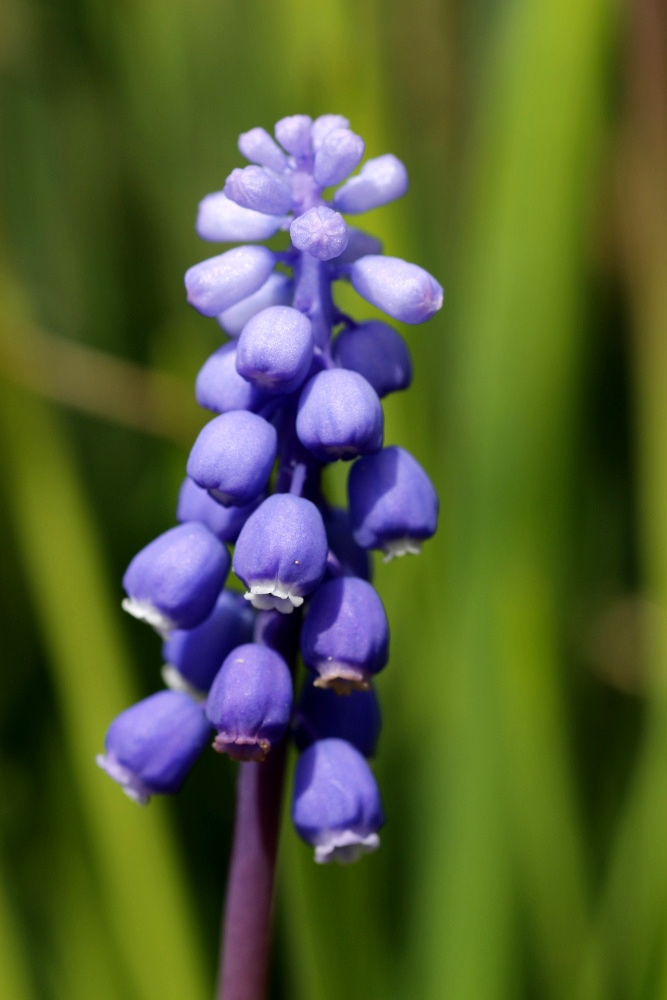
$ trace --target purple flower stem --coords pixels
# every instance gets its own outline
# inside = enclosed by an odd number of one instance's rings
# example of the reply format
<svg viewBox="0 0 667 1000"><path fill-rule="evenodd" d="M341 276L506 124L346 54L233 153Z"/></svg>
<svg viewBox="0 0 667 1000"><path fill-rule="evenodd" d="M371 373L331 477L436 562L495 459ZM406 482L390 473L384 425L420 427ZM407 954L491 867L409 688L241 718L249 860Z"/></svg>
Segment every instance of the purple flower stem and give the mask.
<svg viewBox="0 0 667 1000"><path fill-rule="evenodd" d="M235 826L227 887L221 946L221 958L216 1000L264 1000L267 982L271 939L270 931L273 889L287 740L283 740L270 751L264 763L245 762L239 765Z"/></svg>

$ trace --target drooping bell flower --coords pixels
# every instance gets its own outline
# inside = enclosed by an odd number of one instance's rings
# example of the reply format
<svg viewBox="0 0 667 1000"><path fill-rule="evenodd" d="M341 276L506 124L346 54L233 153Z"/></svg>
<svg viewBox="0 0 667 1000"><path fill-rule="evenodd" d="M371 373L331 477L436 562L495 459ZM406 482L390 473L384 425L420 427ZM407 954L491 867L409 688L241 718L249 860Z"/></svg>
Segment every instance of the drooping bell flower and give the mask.
<svg viewBox="0 0 667 1000"><path fill-rule="evenodd" d="M201 623L210 613L225 582L230 567L230 558L226 548L210 530L200 522L187 522L171 529L152 541L133 558L123 578L123 585L128 596L122 603L123 609L135 617L146 621L163 635L177 628L192 628Z"/></svg>
<svg viewBox="0 0 667 1000"><path fill-rule="evenodd" d="M313 592L323 579L326 568L328 545L322 517L314 503L301 497L283 493L269 496L247 520L239 535L234 552L233 570L249 590L246 596L259 611L275 609L283 613L290 613L302 604L305 596Z"/></svg>
<svg viewBox="0 0 667 1000"><path fill-rule="evenodd" d="M386 560L408 553L417 554L421 551L421 543L436 532L439 504L437 494L427 474L410 453L398 446L391 446L374 455L363 458L352 467L348 480L348 493L353 534L356 542L363 548L383 550Z"/></svg>
<svg viewBox="0 0 667 1000"><path fill-rule="evenodd" d="M239 760L263 761L272 746L282 739L290 720L293 697L290 671L282 657L274 650L256 643L247 643L232 650L225 659L212 684L206 703L206 716L217 731L213 746L219 752Z"/></svg>
<svg viewBox="0 0 667 1000"><path fill-rule="evenodd" d="M265 490L275 461L277 450L277 435L274 427L260 416L244 410L238 410L224 413L210 421L199 434L189 456L186 468L188 476L224 505L242 506L250 503Z"/></svg>
<svg viewBox="0 0 667 1000"><path fill-rule="evenodd" d="M321 371L306 383L300 397L296 425L297 434L301 442L319 461L328 462L340 459L348 460L360 455L372 454L381 448L383 439L383 411L376 392L367 380L356 372L339 369Z"/></svg>
<svg viewBox="0 0 667 1000"><path fill-rule="evenodd" d="M384 816L377 784L366 760L356 748L344 740L332 738L314 742L301 756L297 763L293 788L292 818L298 835L315 848L315 862L320 863L352 863L363 854L376 850L379 845L378 831L384 825Z"/></svg>
<svg viewBox="0 0 667 1000"><path fill-rule="evenodd" d="M211 727L202 707L187 694L170 690L159 692L128 708L111 723L105 738L105 753L97 756L97 764L118 783L129 797L144 806L154 794L173 794L178 792L191 768L210 739Z"/></svg>
<svg viewBox="0 0 667 1000"><path fill-rule="evenodd" d="M316 686L332 688L340 693L369 687L371 677L386 666L389 653L389 629L386 615L381 599L370 583L355 577L339 577L321 585L310 600L301 633L301 650L304 663L316 676Z"/></svg>
<svg viewBox="0 0 667 1000"><path fill-rule="evenodd" d="M290 393L299 387L307 376L311 364L313 352L312 322L302 312L289 306L272 306L258 313L248 321L241 334L236 346L236 366L238 374L257 391L268 393Z"/></svg>

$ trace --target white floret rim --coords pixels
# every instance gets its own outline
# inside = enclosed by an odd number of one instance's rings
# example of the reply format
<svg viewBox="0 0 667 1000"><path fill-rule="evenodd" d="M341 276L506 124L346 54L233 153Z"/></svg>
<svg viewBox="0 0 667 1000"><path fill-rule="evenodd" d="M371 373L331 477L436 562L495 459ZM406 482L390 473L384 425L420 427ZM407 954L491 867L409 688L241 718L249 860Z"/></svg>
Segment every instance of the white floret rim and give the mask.
<svg viewBox="0 0 667 1000"><path fill-rule="evenodd" d="M334 862L341 864L350 864L355 862L363 855L377 850L380 845L380 839L378 834L374 832L363 836L358 831L346 829L330 831L325 834L321 834L315 847L315 862L319 864L328 864Z"/></svg>
<svg viewBox="0 0 667 1000"><path fill-rule="evenodd" d="M422 544L420 540L406 536L398 539L387 540L383 543L384 555L383 562L387 563L394 558L403 556L407 554L417 555L421 554Z"/></svg>
<svg viewBox="0 0 667 1000"><path fill-rule="evenodd" d="M113 754L97 754L96 760L97 765L111 777L122 789L125 794L132 800L142 806L147 805L151 797L151 793L141 779L127 767L121 764Z"/></svg>
<svg viewBox="0 0 667 1000"><path fill-rule="evenodd" d="M304 600L303 596L293 593L286 587L275 580L253 584L244 595L245 599L250 601L257 610L275 610L284 614L291 614L295 608L301 607Z"/></svg>
<svg viewBox="0 0 667 1000"><path fill-rule="evenodd" d="M174 621L156 607L152 602L132 597L129 597L122 600L122 608L131 615L139 620L147 622L150 625L165 639L167 639L176 626Z"/></svg>

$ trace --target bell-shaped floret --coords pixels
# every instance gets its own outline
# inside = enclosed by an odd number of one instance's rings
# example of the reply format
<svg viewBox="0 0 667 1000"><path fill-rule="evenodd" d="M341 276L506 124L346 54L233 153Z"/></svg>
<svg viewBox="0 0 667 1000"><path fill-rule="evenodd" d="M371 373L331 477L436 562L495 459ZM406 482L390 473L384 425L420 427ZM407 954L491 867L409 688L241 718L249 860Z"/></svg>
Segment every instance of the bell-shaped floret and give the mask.
<svg viewBox="0 0 667 1000"><path fill-rule="evenodd" d="M214 534L200 522L180 524L152 541L133 558L123 578L123 585L128 597L121 602L124 609L135 617L146 621L163 635L177 628L192 628L201 623L210 613L229 573L230 558L226 548Z"/></svg>
<svg viewBox="0 0 667 1000"><path fill-rule="evenodd" d="M174 690L183 690L195 697L206 695L224 660L235 647L252 640L255 614L241 594L227 590L223 590L211 614L202 624L191 630L175 630L163 645L163 657L165 665L162 672L165 683Z"/></svg>
<svg viewBox="0 0 667 1000"><path fill-rule="evenodd" d="M297 217L290 225L290 234L293 245L298 249L309 254L318 260L327 261L338 257L345 250L348 240L347 227L345 222L340 214L325 206L315 206Z"/></svg>
<svg viewBox="0 0 667 1000"><path fill-rule="evenodd" d="M326 133L315 153L313 172L314 179L321 188L339 184L343 180L359 165L364 154L364 142L362 138L346 128L334 128Z"/></svg>
<svg viewBox="0 0 667 1000"><path fill-rule="evenodd" d="M410 324L417 324L426 321L442 307L443 289L430 274L420 267L397 258L371 255L359 259L351 265L350 276L354 288L363 298L397 320Z"/></svg>
<svg viewBox="0 0 667 1000"><path fill-rule="evenodd" d="M292 193L288 185L258 165L234 169L225 183L224 192L229 199L246 208L273 216L285 214L291 210L293 202Z"/></svg>
<svg viewBox="0 0 667 1000"><path fill-rule="evenodd" d="M256 314L245 326L238 341L236 356L236 367L240 377L265 392L288 393L299 387L309 372L313 351L313 339L311 322L305 314L289 306L272 306Z"/></svg>
<svg viewBox="0 0 667 1000"><path fill-rule="evenodd" d="M301 634L301 651L304 662L309 669L318 675L315 684L320 687L330 687L341 695L355 689L366 689L370 683L370 677L380 671L387 664L389 652L389 629L386 615L381 599L370 583L355 577L342 577L323 583L311 598Z"/></svg>
<svg viewBox="0 0 667 1000"><path fill-rule="evenodd" d="M362 375L343 369L324 370L311 378L302 391L299 403L296 425L297 434L301 443L321 461L326 462L374 453L382 447L383 435L383 411L376 392Z"/></svg>
<svg viewBox="0 0 667 1000"><path fill-rule="evenodd" d="M319 585L325 574L328 549L326 533L320 512L312 502L294 495L283 493L269 496L250 517L239 534L233 556L233 570L249 590L245 597L259 610L275 609L283 613L290 613Z"/></svg>
<svg viewBox="0 0 667 1000"><path fill-rule="evenodd" d="M437 494L430 479L421 466L409 452L397 446L391 446L374 455L362 459L353 466L348 477L348 495L354 538L365 549L379 549L385 551L385 560L408 553L419 554L423 540L431 537L436 532L439 504Z"/></svg>
<svg viewBox="0 0 667 1000"><path fill-rule="evenodd" d="M381 728L381 717L379 703L373 685L365 690L354 690L346 697L339 697L334 690L317 687L309 677L304 683L293 716L293 737L298 748L303 751L316 740L335 738L346 740L367 758L374 756Z"/></svg>
<svg viewBox="0 0 667 1000"><path fill-rule="evenodd" d="M180 488L175 519L182 523L190 521L200 522L212 531L221 541L232 544L235 542L244 523L261 501L261 496L246 506L223 506L204 489L199 486L191 479L186 477Z"/></svg>
<svg viewBox="0 0 667 1000"><path fill-rule="evenodd" d="M327 135L335 129L349 130L349 121L341 115L329 114L325 114L314 120L312 127L312 145L315 152L320 148Z"/></svg>
<svg viewBox="0 0 667 1000"><path fill-rule="evenodd" d="M290 278L281 273L273 273L261 287L254 293L223 312L218 317L218 322L224 331L231 337L238 337L246 324L252 317L265 308L275 305L289 305L292 299L293 284Z"/></svg>
<svg viewBox="0 0 667 1000"><path fill-rule="evenodd" d="M264 128L256 127L239 135L238 148L242 155L251 162L267 167L278 173L283 173L288 167L287 159L274 140Z"/></svg>
<svg viewBox="0 0 667 1000"><path fill-rule="evenodd" d="M356 576L366 580L371 580L371 567L368 552L357 545L354 539L348 510L344 508L327 507L322 513L330 549L344 574Z"/></svg>
<svg viewBox="0 0 667 1000"><path fill-rule="evenodd" d="M214 749L235 759L262 761L273 746L279 742L285 734L291 715L293 695L291 674L283 658L271 648L254 643L247 643L236 648L226 657L212 684L206 704L206 715L218 732L213 744Z"/></svg>
<svg viewBox="0 0 667 1000"><path fill-rule="evenodd" d="M260 409L267 400L266 392L240 375L237 369L237 344L229 343L220 348L209 357L198 373L195 384L195 397L200 406L218 413L246 409L254 412Z"/></svg>
<svg viewBox="0 0 667 1000"><path fill-rule="evenodd" d="M410 385L412 378L412 366L408 347L398 332L383 322L372 320L343 330L336 339L333 346L333 358L339 366L359 373L371 384L380 398L392 392L405 389Z"/></svg>
<svg viewBox="0 0 667 1000"><path fill-rule="evenodd" d="M128 797L145 806L153 794L173 794L177 792L210 738L211 726L205 716L203 707L183 692L161 691L127 709L111 723L105 738L105 754L97 756L97 764L119 784Z"/></svg>
<svg viewBox="0 0 667 1000"><path fill-rule="evenodd" d="M221 242L254 241L267 239L276 234L286 221L284 216L271 216L242 207L229 199L221 191L207 195L199 204L196 226L197 233L201 239L213 242Z"/></svg>
<svg viewBox="0 0 667 1000"><path fill-rule="evenodd" d="M337 263L353 263L360 258L369 255L379 255L382 251L382 244L379 239L354 227L348 226L348 242L346 248L337 259Z"/></svg>
<svg viewBox="0 0 667 1000"><path fill-rule="evenodd" d="M408 191L408 177L406 169L402 162L391 153L366 161L358 175L347 180L345 184L335 192L333 202L336 209L349 214L359 214L384 205L403 196Z"/></svg>
<svg viewBox="0 0 667 1000"><path fill-rule="evenodd" d="M379 847L378 831L385 822L377 784L366 760L356 748L344 740L332 738L316 741L301 755L296 766L293 792L292 819L299 836L315 848L315 862L320 863L350 863Z"/></svg>
<svg viewBox="0 0 667 1000"><path fill-rule="evenodd" d="M298 158L307 157L311 151L311 142L312 120L308 115L294 115L283 118L276 123L274 130L275 137L284 149L289 153Z"/></svg>
<svg viewBox="0 0 667 1000"><path fill-rule="evenodd" d="M266 281L276 262L275 255L264 246L241 246L204 261L188 269L185 276L188 303L204 315L210 317L217 316L257 291Z"/></svg>
<svg viewBox="0 0 667 1000"><path fill-rule="evenodd" d="M191 451L186 467L187 475L224 505L241 506L252 502L266 487L274 464L277 452L277 435L274 427L260 416L243 410L238 410L225 413L211 420L200 432Z"/></svg>

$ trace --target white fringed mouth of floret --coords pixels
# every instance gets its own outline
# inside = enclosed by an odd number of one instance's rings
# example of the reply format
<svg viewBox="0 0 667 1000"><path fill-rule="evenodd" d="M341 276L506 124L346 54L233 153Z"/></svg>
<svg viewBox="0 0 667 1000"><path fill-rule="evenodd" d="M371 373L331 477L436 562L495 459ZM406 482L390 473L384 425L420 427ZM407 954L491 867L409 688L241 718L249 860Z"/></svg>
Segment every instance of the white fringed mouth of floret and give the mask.
<svg viewBox="0 0 667 1000"><path fill-rule="evenodd" d="M318 836L318 841L315 845L315 862L319 864L328 864L334 862L341 864L350 864L355 862L363 855L377 850L380 845L380 838L376 832L364 835L354 830L334 830Z"/></svg>
<svg viewBox="0 0 667 1000"><path fill-rule="evenodd" d="M144 621L151 625L160 636L164 639L168 639L170 634L176 627L174 621L157 608L153 603L148 600L131 597L122 599L122 608L131 615L139 620Z"/></svg>
<svg viewBox="0 0 667 1000"><path fill-rule="evenodd" d="M141 779L128 768L121 764L113 754L97 754L96 759L96 764L119 785L127 796L135 802L143 806L147 805L151 797L151 793Z"/></svg>
<svg viewBox="0 0 667 1000"><path fill-rule="evenodd" d="M283 614L291 614L295 608L299 608L303 603L304 597L291 591L288 586L283 585L277 580L254 583L244 595L245 599L250 601L255 608L262 611L275 610Z"/></svg>
<svg viewBox="0 0 667 1000"><path fill-rule="evenodd" d="M382 546L385 554L383 560L386 564L394 558L403 556L407 554L417 555L421 554L422 544L421 540L406 536L401 538L393 539L385 541Z"/></svg>

